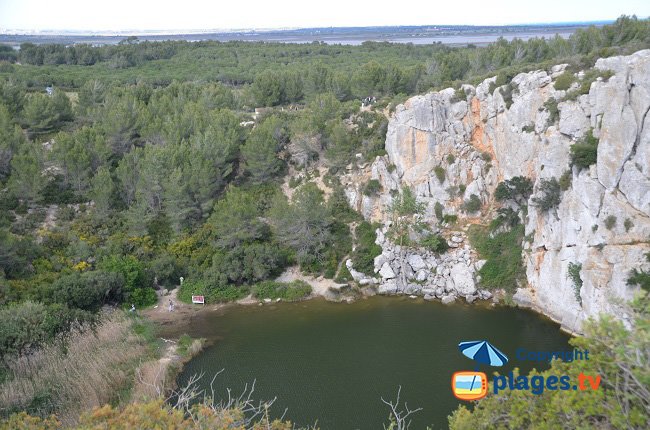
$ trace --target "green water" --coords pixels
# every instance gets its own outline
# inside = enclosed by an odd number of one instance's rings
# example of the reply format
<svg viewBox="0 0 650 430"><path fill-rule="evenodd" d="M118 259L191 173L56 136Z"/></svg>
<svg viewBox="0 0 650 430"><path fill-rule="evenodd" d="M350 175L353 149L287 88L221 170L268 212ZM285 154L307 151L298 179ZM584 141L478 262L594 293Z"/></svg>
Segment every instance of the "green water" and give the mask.
<svg viewBox="0 0 650 430"><path fill-rule="evenodd" d="M260 307L234 307L221 312L199 314L187 327L190 335L207 337L215 342L187 364L179 378L181 385L193 374L204 373L203 383L206 388L215 372L224 369L215 384L220 393L226 386L238 390L256 379L256 399L277 399L273 409L279 415L287 408L286 418L303 425L318 423L321 429L381 429L389 411L379 398L393 398L401 384L403 398L411 406L424 408L413 417L412 429L422 429L431 424L434 429L447 428L447 417L460 403L450 392L451 375L457 370L473 370L476 365L458 351L457 344L464 340L487 339L501 349L510 359L508 365L498 370L507 371L516 366L527 372L532 363L515 360L515 350L520 347L532 350L554 350L567 347L568 337L560 332L558 325L531 312L503 307L492 308L466 305L446 306L417 299L376 297L349 304L335 304L320 300ZM489 367L484 366L480 369L491 375Z"/></svg>

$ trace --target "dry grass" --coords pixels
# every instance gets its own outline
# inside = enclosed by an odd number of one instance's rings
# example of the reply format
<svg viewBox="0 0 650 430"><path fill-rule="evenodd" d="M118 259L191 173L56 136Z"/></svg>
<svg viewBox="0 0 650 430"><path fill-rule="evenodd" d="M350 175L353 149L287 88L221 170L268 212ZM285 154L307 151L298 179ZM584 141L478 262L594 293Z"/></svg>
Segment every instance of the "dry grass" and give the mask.
<svg viewBox="0 0 650 430"><path fill-rule="evenodd" d="M182 368L183 364L188 361L202 351L205 342L204 339L191 339L185 335L178 341L168 344L160 359L148 361L141 364L135 371L136 376L131 398L131 402L147 402L164 397L175 388L176 377Z"/></svg>
<svg viewBox="0 0 650 430"><path fill-rule="evenodd" d="M150 351L147 341L133 333L131 320L119 311L103 314L101 322L94 331L84 326L78 326L68 333L64 343L62 339L54 344L32 353L17 358L9 364L9 377L0 387L0 414L4 415L21 410L25 410L32 415L45 416L55 412L62 424L69 425L74 424L82 412L116 401L120 392L127 393L134 380L133 369L138 362L146 358Z"/></svg>

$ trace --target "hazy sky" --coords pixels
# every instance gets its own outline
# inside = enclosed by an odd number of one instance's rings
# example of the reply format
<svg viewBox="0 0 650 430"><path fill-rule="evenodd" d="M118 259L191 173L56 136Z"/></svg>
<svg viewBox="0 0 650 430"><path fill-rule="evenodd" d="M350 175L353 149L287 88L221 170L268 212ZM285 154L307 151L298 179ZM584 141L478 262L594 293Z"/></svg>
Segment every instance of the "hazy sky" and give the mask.
<svg viewBox="0 0 650 430"><path fill-rule="evenodd" d="M614 19L622 14L635 14L640 17L650 17L650 0L545 0L541 1L521 0L413 0L409 1L363 0L244 0L240 1L202 0L0 0L0 29L71 30L105 31L109 30L214 29L393 25L454 24L504 24L585 21Z"/></svg>

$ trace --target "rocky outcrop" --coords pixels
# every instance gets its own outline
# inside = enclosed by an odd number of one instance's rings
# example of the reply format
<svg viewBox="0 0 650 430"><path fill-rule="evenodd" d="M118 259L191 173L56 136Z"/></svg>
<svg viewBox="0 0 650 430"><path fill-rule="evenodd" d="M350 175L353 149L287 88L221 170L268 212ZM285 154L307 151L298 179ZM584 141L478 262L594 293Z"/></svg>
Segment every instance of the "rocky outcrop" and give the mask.
<svg viewBox="0 0 650 430"><path fill-rule="evenodd" d="M495 77L488 79L476 86L464 85L465 99L457 100L456 90L450 89L414 97L398 107L389 124L386 141L386 156L379 157L369 166L344 180L350 203L367 218L385 223L377 238L385 251L375 260L375 276L381 278L379 292L417 294L449 302L459 296L471 301L489 295L478 288L476 255L460 232L443 231L452 249L438 257L421 251L399 249L384 238L389 221L388 208L396 192L408 185L426 206L423 222L439 226L435 208L442 205L444 215L457 214L464 224L489 221L496 206L493 195L498 182L517 176L526 176L533 181L536 194L541 180L570 175L571 187L563 192L557 209L542 213L529 202L529 210L524 220L527 239L522 246L527 280L513 297L519 304L532 307L559 321L567 329L579 332L585 319L603 312L620 315L619 301L631 299L636 288L625 283L631 269L649 269L644 254L650 250L650 49L630 55L597 60L594 68L607 78L594 79L588 94L566 97L578 84L566 92L554 89L554 79L564 71L565 65L515 76L510 84L512 96L504 100L503 91L494 88ZM570 167L570 147L590 131L599 139L597 163L584 170ZM353 175L380 180L382 192L376 197L361 196L358 178ZM459 210L461 203L474 193L484 205L481 212L467 214ZM579 265L582 284L576 296L575 284L568 275L569 265Z"/></svg>

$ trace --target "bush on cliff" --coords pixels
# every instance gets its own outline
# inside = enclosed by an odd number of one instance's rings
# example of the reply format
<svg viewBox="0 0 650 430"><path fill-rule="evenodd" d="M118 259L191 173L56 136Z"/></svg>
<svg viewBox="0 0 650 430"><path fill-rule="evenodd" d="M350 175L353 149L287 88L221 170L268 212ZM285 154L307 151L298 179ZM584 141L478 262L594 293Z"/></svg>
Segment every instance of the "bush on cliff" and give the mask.
<svg viewBox="0 0 650 430"><path fill-rule="evenodd" d="M379 226L376 224L372 224L366 221L362 221L355 229L355 233L357 244L355 249L353 252L351 257L354 269L367 275L371 275L374 270L374 258L382 253L382 248L375 243L376 239L376 230Z"/></svg>
<svg viewBox="0 0 650 430"><path fill-rule="evenodd" d="M598 139L593 136L593 130L589 130L584 138L570 147L571 166L576 166L580 169L586 169L597 162Z"/></svg>
<svg viewBox="0 0 650 430"><path fill-rule="evenodd" d="M547 212L558 207L561 201L561 188L560 184L556 178L552 178L550 179L542 179L539 188L540 194L532 199L534 205L543 212Z"/></svg>
<svg viewBox="0 0 650 430"><path fill-rule="evenodd" d="M524 226L520 224L508 231L495 234L491 233L489 228L485 226L474 225L468 230L469 239L481 258L487 261L478 272L481 277L480 286L488 290L503 289L513 294L517 286L517 280L525 274L522 262L522 242L524 234Z"/></svg>

